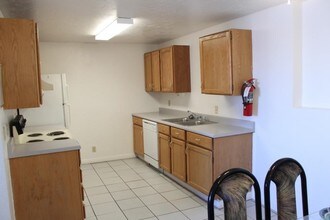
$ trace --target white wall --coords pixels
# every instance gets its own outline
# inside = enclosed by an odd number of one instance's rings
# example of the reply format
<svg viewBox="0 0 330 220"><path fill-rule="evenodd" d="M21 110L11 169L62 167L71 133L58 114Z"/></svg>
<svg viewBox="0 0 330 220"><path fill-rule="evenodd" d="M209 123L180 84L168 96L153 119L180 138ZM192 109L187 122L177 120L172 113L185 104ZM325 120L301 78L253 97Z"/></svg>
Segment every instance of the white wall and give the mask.
<svg viewBox="0 0 330 220"><path fill-rule="evenodd" d="M183 94L179 95L165 94L159 98L161 106L167 106L167 100L171 100L172 108L186 109L212 114L215 105L219 105L219 115L251 120L256 122L256 130L253 143L253 172L256 176L261 186L263 186L266 173L271 164L281 157L291 157L296 159L304 166L308 180L309 212L314 212L329 205L330 188L327 186L330 179L327 171L330 152L330 134L330 110L299 108L294 107L295 99L298 98L294 86L302 81L293 81L304 76L295 77L296 71L301 63L297 62L296 51L301 49L299 44L297 49L296 34L297 28L293 25L297 24L297 9L295 5L282 5L269 9L219 25L198 32L166 43L161 46L173 44L183 44L190 45L191 76L192 90L191 94ZM252 29L253 38L253 75L258 81L255 104L254 117L242 117L242 102L240 97L234 97L203 95L200 92L199 47L199 37L224 30L230 28ZM327 0L310 0L303 3L304 10L308 10L309 14L318 15L318 8L327 8L328 4ZM314 25L323 24L316 29L328 28L329 21L325 21L314 15ZM312 47L315 40L305 41L303 45ZM272 206L276 207L276 202L272 199ZM314 85L313 89L318 89L318 85ZM329 69L322 69L323 73ZM318 91L326 94L326 91ZM329 103L329 99L323 100Z"/></svg>
<svg viewBox="0 0 330 220"><path fill-rule="evenodd" d="M0 111L0 199L0 205L1 209L0 214L0 219L7 220L14 219L13 199L12 194L11 187L11 183L8 157L7 144L9 138L9 134L8 129L9 121L16 112L12 110L7 110L5 111L1 106ZM0 84L0 89L2 89L1 86Z"/></svg>
<svg viewBox="0 0 330 220"><path fill-rule="evenodd" d="M119 44L99 43L94 44L56 43L41 43L40 48L42 73L46 74L57 73L66 73L69 87L69 94L71 105L71 125L70 129L74 137L78 140L82 147L81 154L83 162L98 161L130 157L134 157L132 146L132 121L131 114L135 112L157 111L158 107L157 101L150 95L144 91L144 67L143 56L144 52L154 49L154 45ZM92 153L92 146L97 146L97 153Z"/></svg>
<svg viewBox="0 0 330 220"><path fill-rule="evenodd" d="M302 43L303 47L302 49L303 57L302 61L303 69L303 94L302 105L309 107L326 108L330 109L330 102L327 90L329 88L330 76L329 72L330 66L329 58L330 44L328 41L330 33L329 23L330 19L330 15L329 11L330 7L330 1L326 0L310 0L305 3L303 9L303 27L302 31L303 35Z"/></svg>

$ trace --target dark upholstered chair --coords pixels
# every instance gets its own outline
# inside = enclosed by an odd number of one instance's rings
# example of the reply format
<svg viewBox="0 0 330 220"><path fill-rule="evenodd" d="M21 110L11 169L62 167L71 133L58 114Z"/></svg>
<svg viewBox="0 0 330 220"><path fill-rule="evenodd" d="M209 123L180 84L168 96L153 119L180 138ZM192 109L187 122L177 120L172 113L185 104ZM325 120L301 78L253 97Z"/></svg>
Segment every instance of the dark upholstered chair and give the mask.
<svg viewBox="0 0 330 220"><path fill-rule="evenodd" d="M301 165L295 160L291 158L284 158L276 161L270 168L266 176L264 185L265 213L265 220L271 220L270 190L271 181L275 183L276 187L277 197L277 208L278 220L286 220L297 219L296 200L295 189L295 185L297 177L300 176L301 180L302 199L303 211L303 216L308 215L308 206L307 189L306 176L304 171Z"/></svg>
<svg viewBox="0 0 330 220"><path fill-rule="evenodd" d="M255 194L256 220L262 220L261 204L261 200L260 189L257 179L249 171L242 169L238 168L234 168L225 172L218 177L213 184L208 197L208 220L214 220L214 199L216 194L223 200L224 206L224 210L225 220L247 220L246 205L246 195L253 185Z"/></svg>

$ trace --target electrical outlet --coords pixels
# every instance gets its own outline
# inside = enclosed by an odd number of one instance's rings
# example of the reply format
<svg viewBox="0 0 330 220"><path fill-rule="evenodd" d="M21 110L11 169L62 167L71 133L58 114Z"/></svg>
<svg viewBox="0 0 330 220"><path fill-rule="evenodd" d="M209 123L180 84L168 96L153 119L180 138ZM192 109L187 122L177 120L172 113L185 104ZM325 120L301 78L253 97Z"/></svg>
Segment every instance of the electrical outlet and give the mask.
<svg viewBox="0 0 330 220"><path fill-rule="evenodd" d="M218 105L215 105L214 108L214 113L217 114L219 113L219 109Z"/></svg>
<svg viewBox="0 0 330 220"><path fill-rule="evenodd" d="M168 106L171 106L171 100L168 100Z"/></svg>
<svg viewBox="0 0 330 220"><path fill-rule="evenodd" d="M92 152L96 152L96 146L92 146Z"/></svg>

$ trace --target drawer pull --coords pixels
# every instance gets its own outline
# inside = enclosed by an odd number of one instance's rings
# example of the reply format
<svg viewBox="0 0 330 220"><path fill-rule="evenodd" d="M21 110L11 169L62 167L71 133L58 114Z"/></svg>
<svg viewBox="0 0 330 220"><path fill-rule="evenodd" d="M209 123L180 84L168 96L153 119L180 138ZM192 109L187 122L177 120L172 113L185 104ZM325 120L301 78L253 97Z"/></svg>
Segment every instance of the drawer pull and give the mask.
<svg viewBox="0 0 330 220"><path fill-rule="evenodd" d="M179 133L177 132L174 133L177 135L179 135Z"/></svg>
<svg viewBox="0 0 330 220"><path fill-rule="evenodd" d="M198 142L202 140L199 138L195 138L195 142L196 141Z"/></svg>

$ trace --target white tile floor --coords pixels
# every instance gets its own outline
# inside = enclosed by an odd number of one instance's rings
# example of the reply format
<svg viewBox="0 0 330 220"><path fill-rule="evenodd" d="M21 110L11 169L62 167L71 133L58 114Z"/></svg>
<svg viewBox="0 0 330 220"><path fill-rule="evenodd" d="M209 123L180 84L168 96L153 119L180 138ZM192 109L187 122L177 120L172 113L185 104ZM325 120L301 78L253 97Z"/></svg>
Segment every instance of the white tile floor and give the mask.
<svg viewBox="0 0 330 220"><path fill-rule="evenodd" d="M205 202L150 167L140 159L134 158L129 159L89 164L83 164L81 167L83 175L83 183L85 190L85 198L86 220L96 220L146 219L151 220L155 219L166 220L181 220L185 219L196 220L202 220L207 219L207 206ZM252 201L248 202L248 213L249 219L254 219L254 205ZM216 219L223 219L223 210L216 210Z"/></svg>

